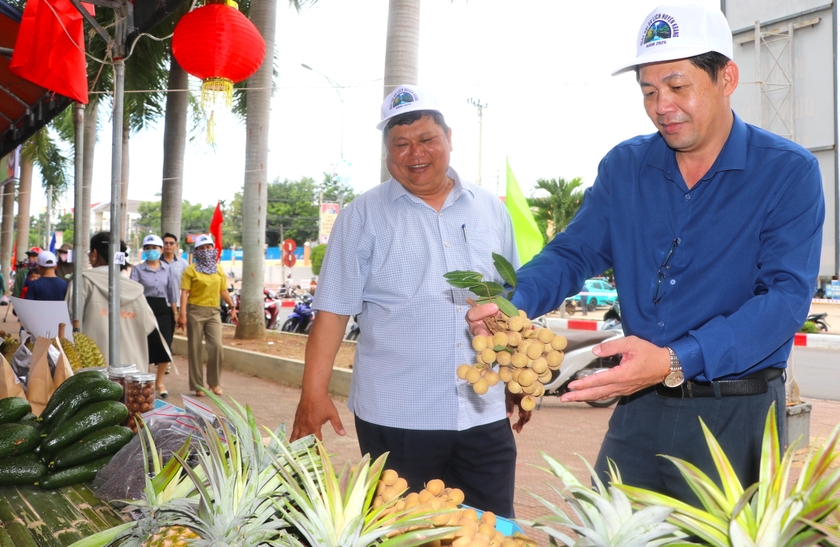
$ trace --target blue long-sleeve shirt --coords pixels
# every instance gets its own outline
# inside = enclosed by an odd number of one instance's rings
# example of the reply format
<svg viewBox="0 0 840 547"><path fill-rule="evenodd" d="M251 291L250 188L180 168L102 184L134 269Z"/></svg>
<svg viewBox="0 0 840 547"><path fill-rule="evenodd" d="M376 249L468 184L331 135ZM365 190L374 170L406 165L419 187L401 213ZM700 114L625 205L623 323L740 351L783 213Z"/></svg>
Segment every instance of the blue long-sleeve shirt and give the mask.
<svg viewBox="0 0 840 547"><path fill-rule="evenodd" d="M748 124L735 117L728 140L709 172L689 190L681 174L674 153L658 133L625 141L610 151L601 162L596 183L586 191L584 202L573 222L518 272L518 287L512 302L533 317L559 307L565 298L578 292L585 279L614 267L624 331L660 346L670 346L679 356L687 379L707 380L741 377L767 367L785 367L793 338L808 314L819 265L825 208L819 166L815 157L799 145ZM661 267L671 252L667 268Z"/></svg>

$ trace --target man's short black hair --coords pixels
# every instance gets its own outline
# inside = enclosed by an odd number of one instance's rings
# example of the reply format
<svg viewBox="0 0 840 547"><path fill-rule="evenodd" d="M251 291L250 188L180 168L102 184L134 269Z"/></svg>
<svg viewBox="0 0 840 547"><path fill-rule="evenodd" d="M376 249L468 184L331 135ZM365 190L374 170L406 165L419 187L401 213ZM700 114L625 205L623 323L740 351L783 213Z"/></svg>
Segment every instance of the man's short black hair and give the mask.
<svg viewBox="0 0 840 547"><path fill-rule="evenodd" d="M716 83L720 73L731 60L726 56L718 52L712 51L688 58L688 61L694 66L706 72L709 76L712 83ZM637 82L639 81L640 71L639 66L635 66L635 70Z"/></svg>
<svg viewBox="0 0 840 547"><path fill-rule="evenodd" d="M408 112L404 114L400 114L389 120L383 131L383 142L386 138L391 128L397 125L410 125L418 120L424 115L430 115L436 123L444 129L444 132L448 132L450 129L445 122L443 115L440 112L432 110L415 110L417 111Z"/></svg>
<svg viewBox="0 0 840 547"><path fill-rule="evenodd" d="M163 235L162 239L169 237L173 238L175 241L176 242L178 241L178 237L176 235L167 232Z"/></svg>

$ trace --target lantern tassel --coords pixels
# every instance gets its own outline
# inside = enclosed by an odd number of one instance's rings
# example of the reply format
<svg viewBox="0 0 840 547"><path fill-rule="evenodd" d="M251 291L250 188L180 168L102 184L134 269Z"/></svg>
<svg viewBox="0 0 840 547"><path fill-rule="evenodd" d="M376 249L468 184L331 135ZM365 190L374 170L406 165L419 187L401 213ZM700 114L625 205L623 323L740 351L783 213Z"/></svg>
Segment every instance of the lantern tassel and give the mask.
<svg viewBox="0 0 840 547"><path fill-rule="evenodd" d="M207 144L213 144L215 140L215 111L211 111L210 115L207 122L206 139Z"/></svg>
<svg viewBox="0 0 840 547"><path fill-rule="evenodd" d="M233 81L227 78L213 77L204 80L201 87L201 94L202 108L205 110L211 110L217 107L223 107L230 108L232 105Z"/></svg>

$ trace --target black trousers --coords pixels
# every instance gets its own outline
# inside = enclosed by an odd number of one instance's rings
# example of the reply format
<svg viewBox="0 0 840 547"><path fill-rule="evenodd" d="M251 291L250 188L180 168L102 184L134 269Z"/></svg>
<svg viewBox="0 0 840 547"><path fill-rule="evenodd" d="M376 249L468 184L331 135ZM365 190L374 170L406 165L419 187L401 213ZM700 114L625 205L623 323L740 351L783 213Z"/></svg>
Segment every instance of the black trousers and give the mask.
<svg viewBox="0 0 840 547"><path fill-rule="evenodd" d="M668 398L657 395L652 388L621 399L612 416L595 468L600 480L607 481L608 459L614 461L624 483L663 493L698 507L699 501L673 463L662 456L672 456L692 463L714 480L720 487L720 481L700 425L700 417L718 441L744 487L754 484L759 478L761 448L766 417L771 404L775 402L781 443L784 447L785 418L785 391L783 377L769 381L768 393L746 396L691 398Z"/></svg>
<svg viewBox="0 0 840 547"><path fill-rule="evenodd" d="M373 460L385 452L389 452L384 468L394 470L409 483L409 491L417 492L423 489L425 483L436 478L441 479L447 487L459 487L465 494L465 504L507 518L514 517L513 503L515 480L516 448L510 423L508 419L462 431L436 430L411 430L382 426L363 421L356 417L355 422L362 454L370 454Z"/></svg>

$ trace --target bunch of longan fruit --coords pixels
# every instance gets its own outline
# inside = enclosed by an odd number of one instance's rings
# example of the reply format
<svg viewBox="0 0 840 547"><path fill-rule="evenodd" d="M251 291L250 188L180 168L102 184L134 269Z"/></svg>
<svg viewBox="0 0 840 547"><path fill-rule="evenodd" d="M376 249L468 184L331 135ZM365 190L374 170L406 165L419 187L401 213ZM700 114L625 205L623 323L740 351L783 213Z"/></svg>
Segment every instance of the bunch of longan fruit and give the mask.
<svg viewBox="0 0 840 547"><path fill-rule="evenodd" d="M430 480L421 491L407 494L404 498L398 499L408 486L404 478L400 477L396 471L388 469L381 473L373 504L374 509L389 501L398 500L383 514L384 518L398 511L413 510L418 513L441 509L451 510L429 518L433 527L459 526L457 530L445 538L426 543L421 547L441 547L445 546L460 547L530 547L537 544L518 531L514 536L506 537L495 528L496 516L491 512L483 512L480 517L475 509L468 507L458 508L464 502L464 494L460 489L446 487L441 479Z"/></svg>
<svg viewBox="0 0 840 547"><path fill-rule="evenodd" d="M514 394L525 393L520 403L523 410L533 410L536 405L536 399L544 395L544 384L551 380L552 372L559 369L563 361L567 341L564 336L556 334L548 328L534 328L524 311L520 309L519 316L509 317L503 314L496 318L492 317L484 320L492 335L476 335L472 341L472 347L477 352L476 363L459 365L457 372L458 377L469 382L478 395L486 393L490 387L501 381L506 383L508 390ZM499 364L497 373L492 367Z"/></svg>

